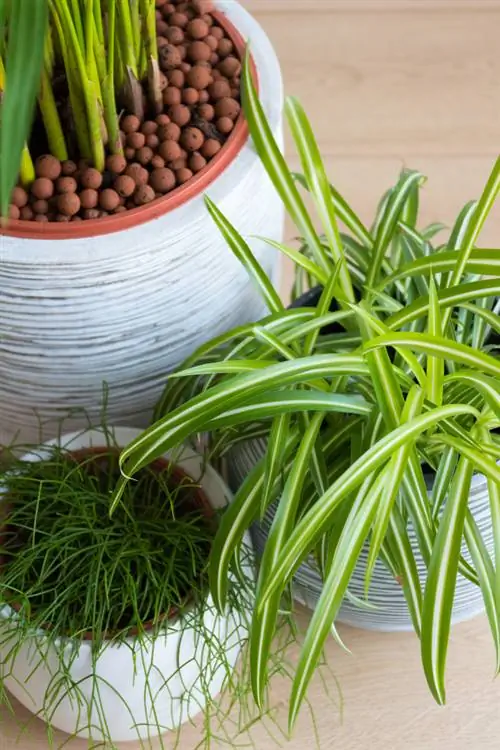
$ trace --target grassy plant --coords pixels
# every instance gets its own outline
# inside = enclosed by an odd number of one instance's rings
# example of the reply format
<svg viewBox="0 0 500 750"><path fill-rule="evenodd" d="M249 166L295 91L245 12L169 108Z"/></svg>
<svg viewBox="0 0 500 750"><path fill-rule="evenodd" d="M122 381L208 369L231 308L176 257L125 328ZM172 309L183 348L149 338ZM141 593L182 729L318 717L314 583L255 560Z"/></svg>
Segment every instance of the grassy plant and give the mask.
<svg viewBox="0 0 500 750"><path fill-rule="evenodd" d="M133 475L167 449L191 436L208 435L213 448L226 455L235 442L265 436L267 453L248 476L223 518L211 552L210 579L212 595L221 608L226 601L228 575L245 531L274 501L279 503L261 564L251 638L251 668L255 699L262 700L272 639L282 597L299 565L313 553L324 578L323 593L315 609L294 678L289 718L292 727L327 639L331 631L362 548L369 544L366 590L379 556L402 584L416 633L421 638L423 666L431 692L439 703L445 702L445 670L456 576L464 575L481 587L497 653L496 672L500 667L500 520L499 491L500 366L494 335L500 333L497 301L500 293L500 250L477 248L477 238L499 190L500 160L495 165L481 198L463 208L446 242L432 244L442 226L418 226L419 189L424 180L422 173L406 170L381 201L373 226L367 227L328 180L310 124L297 100L285 103L288 122L301 159L302 175L291 174L275 141L253 86L247 59L243 90L245 112L258 154L303 239L301 250L270 242L294 261L297 271L296 294L318 283L323 291L316 307L285 310L246 242L208 198L207 208L238 258L244 263L269 306L269 316L259 323L239 327L202 346L169 381L156 413L156 422L121 454L123 477L115 494L116 503ZM496 553L494 560L488 554L467 505L473 472L480 472L488 479ZM407 532L411 522L429 575L423 591ZM303 200L303 189L310 193L323 231L318 233ZM429 499L424 474L435 472L434 491ZM462 542L470 549L472 567L461 557Z"/></svg>

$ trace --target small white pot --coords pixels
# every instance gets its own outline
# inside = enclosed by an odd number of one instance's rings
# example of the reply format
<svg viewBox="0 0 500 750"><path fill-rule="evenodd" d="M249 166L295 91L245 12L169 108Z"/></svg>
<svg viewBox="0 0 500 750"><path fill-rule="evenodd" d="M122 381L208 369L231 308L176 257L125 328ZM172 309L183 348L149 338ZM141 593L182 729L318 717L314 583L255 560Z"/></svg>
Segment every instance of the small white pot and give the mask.
<svg viewBox="0 0 500 750"><path fill-rule="evenodd" d="M250 601L238 606L238 611L229 609L224 616L217 613L209 595L195 624L180 618L171 622L163 634L137 638L131 637L120 643L107 642L97 657L92 655L90 641L82 641L77 646L65 637L49 643L45 631L37 631L19 647L19 628L15 626L17 616L9 606L4 606L0 613L1 620L0 657L5 687L29 710L55 727L69 734L98 741L116 742L151 738L167 731L176 731L184 723L206 708L208 695L213 699L226 685L246 639ZM171 459L200 485L214 508L225 507L231 496L221 477L188 447ZM102 430L70 434L46 445L58 444L71 450L109 445ZM118 446L124 446L140 433L136 429L116 428L112 433ZM250 537L245 538L245 558L242 563L247 579L253 580ZM44 450L24 456L24 460L41 460ZM78 689L67 689L71 683L78 684ZM15 658L9 654L14 648Z"/></svg>
<svg viewBox="0 0 500 750"><path fill-rule="evenodd" d="M61 224L52 223L14 222L0 232L0 443L38 443L58 434L97 423L102 411L104 383L108 388L106 418L108 423L144 426L164 386L165 376L206 340L230 328L261 317L266 307L242 264L235 258L207 211L203 198L206 192L247 240L266 273L278 282L277 251L252 236L283 240L284 209L241 121L217 156L186 186L145 207L95 221ZM280 68L273 47L258 22L235 0L217 0L216 7L251 46L261 100L275 137L281 144L283 89Z"/></svg>
<svg viewBox="0 0 500 750"><path fill-rule="evenodd" d="M336 621L363 629L383 631L412 631L413 627L403 590L382 562L377 560L368 594L365 600L365 573L369 550L365 547L362 551L350 581L349 592L354 596L345 598ZM489 553L494 554L494 544L487 482L484 476L477 474L472 479L469 507ZM229 482L231 489L235 492L256 463L265 455L266 442L261 439L239 444L232 448L229 458ZM468 620L482 613L485 608L481 589L459 574L457 581L453 611L453 624ZM322 580L315 562L312 558L300 566L294 579L294 596L298 601L311 609L315 608L322 590ZM257 556L261 555L265 546L276 508L271 505L260 524L255 526L252 535ZM420 553L415 533L410 524L408 532L421 581L425 585L426 567ZM461 552L468 562L473 563L465 544ZM368 606L360 606L361 600L368 601Z"/></svg>

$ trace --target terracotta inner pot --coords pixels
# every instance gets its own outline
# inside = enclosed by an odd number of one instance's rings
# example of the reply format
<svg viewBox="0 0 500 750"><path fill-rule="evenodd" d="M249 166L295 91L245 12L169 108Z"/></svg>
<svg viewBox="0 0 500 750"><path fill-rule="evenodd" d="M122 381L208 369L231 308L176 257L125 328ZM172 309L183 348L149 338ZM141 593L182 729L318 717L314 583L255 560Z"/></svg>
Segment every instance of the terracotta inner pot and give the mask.
<svg viewBox="0 0 500 750"><path fill-rule="evenodd" d="M177 188L166 195L138 208L133 208L117 215L75 223L41 223L11 219L5 227L0 224L0 235L29 239L51 240L89 238L129 229L158 218L175 209L202 193L235 159L248 139L248 127L242 111L231 134L217 155L200 171L185 184ZM211 15L229 36L240 59L244 57L246 45L243 38L236 28L223 13L215 11ZM255 86L259 87L256 66L252 59L251 64Z"/></svg>
<svg viewBox="0 0 500 750"><path fill-rule="evenodd" d="M186 492L181 501L186 512L200 511L207 521L207 525L215 529L215 519L216 513L203 489L181 468L162 458L151 463L148 468L159 474L168 470L172 488L186 486ZM96 469L94 473L105 472L109 455L119 456L120 449L105 447L90 447L68 452L68 456L78 464L84 464L90 467L93 463ZM155 622L149 621L143 624L143 630L150 631L162 621L176 619L180 611L179 607L173 607ZM125 633L121 630L117 632L126 637L135 637L139 631L138 626L133 626ZM12 600L9 604L16 612L22 611L22 605ZM94 639L92 631L88 631L81 636L82 640L90 641ZM103 640L109 640L113 638L113 633L103 633ZM192 595L186 594L185 605L191 601ZM41 626L47 630L51 630L51 624ZM5 557L0 562L5 564Z"/></svg>

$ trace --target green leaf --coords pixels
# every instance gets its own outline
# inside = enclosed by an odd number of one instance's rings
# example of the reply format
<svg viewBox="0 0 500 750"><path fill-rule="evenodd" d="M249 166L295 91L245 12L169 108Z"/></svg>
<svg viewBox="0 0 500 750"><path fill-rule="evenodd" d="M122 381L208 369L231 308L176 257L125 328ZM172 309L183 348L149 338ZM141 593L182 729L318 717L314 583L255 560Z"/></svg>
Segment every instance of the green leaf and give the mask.
<svg viewBox="0 0 500 750"><path fill-rule="evenodd" d="M427 681L432 694L439 704L444 704L446 697L444 679L453 605L461 548L461 544L473 470L472 462L461 457L453 480L433 548L424 595L422 620L421 649L422 660Z"/></svg>
<svg viewBox="0 0 500 750"><path fill-rule="evenodd" d="M330 184L331 193L336 213L339 219L353 234L359 241L369 249L373 248L373 238L360 219L340 193ZM304 175L294 172L293 176L296 181L300 183L303 188L309 191L309 185Z"/></svg>
<svg viewBox="0 0 500 750"><path fill-rule="evenodd" d="M412 171L404 171L398 183L393 190L387 204L378 227L370 266L366 281L367 286L372 287L376 285L381 267L388 247L398 223L401 213L410 193L413 189L415 185L419 184L425 177L420 173Z"/></svg>
<svg viewBox="0 0 500 750"><path fill-rule="evenodd" d="M438 296L441 308L451 308L472 300L500 295L500 280L493 279L459 285L453 288L438 291ZM421 297L408 306L391 316L386 322L389 327L393 330L401 328L414 320L427 315L429 302L428 297ZM443 330L445 330L444 325L443 321Z"/></svg>
<svg viewBox="0 0 500 750"><path fill-rule="evenodd" d="M249 50L247 49L242 72L242 82L241 94L243 107L252 140L263 165L282 200L290 216L313 253L316 263L328 272L331 268L331 264L316 231L285 160L275 139L257 94L253 81Z"/></svg>
<svg viewBox="0 0 500 750"><path fill-rule="evenodd" d="M445 359L449 359L465 366L480 370L497 378L500 377L500 363L493 357L482 352L475 351L471 347L454 342L447 338L416 333L394 333L381 336L365 344L363 349L367 352L392 346L407 346L413 350Z"/></svg>
<svg viewBox="0 0 500 750"><path fill-rule="evenodd" d="M368 593L375 565L386 534L389 526L391 516L395 502L401 487L413 444L409 442L399 450L395 454L390 461L386 472L387 476L387 482L382 491L372 530L371 540L366 569L365 582L365 592ZM420 414L422 410L424 399L424 392L416 386L408 394L401 416L400 423L404 424Z"/></svg>
<svg viewBox="0 0 500 750"><path fill-rule="evenodd" d="M264 242L273 247L288 257L294 262L295 266L302 268L321 285L325 285L329 276L326 271L302 252L271 239L258 236L255 238Z"/></svg>
<svg viewBox="0 0 500 750"><path fill-rule="evenodd" d="M399 448L416 439L423 433L441 421L462 415L478 416L476 410L464 404L451 404L430 411L395 429L380 439L356 461L335 481L331 484L328 490L317 502L313 508L306 513L296 526L273 571L262 597L262 602L290 578L328 528L338 507L347 496L354 490L374 471L380 468Z"/></svg>
<svg viewBox="0 0 500 750"><path fill-rule="evenodd" d="M498 605L497 580L492 562L482 536L469 509L467 509L464 528L466 542L473 562L478 574L481 589L496 651L496 675L500 674L500 612Z"/></svg>
<svg viewBox="0 0 500 750"><path fill-rule="evenodd" d="M15 0L10 6L9 35L6 59L6 81L5 90L1 98L0 117L0 214L6 217L12 191L18 178L23 150L30 134L36 98L38 92L43 62L44 45L48 26L48 0Z"/></svg>
<svg viewBox="0 0 500 750"><path fill-rule="evenodd" d="M437 406L441 405L443 401L444 358L428 355L427 360L427 396L430 402ZM433 277L431 277L429 289L428 333L433 339L442 338L443 333L442 329L441 312L435 283Z"/></svg>
<svg viewBox="0 0 500 750"><path fill-rule="evenodd" d="M323 413L315 415L303 436L296 452L291 470L283 490L265 547L261 562L256 594L256 600L259 600L261 590L279 554L294 526L305 481L307 476L309 463L323 419ZM250 640L250 658L253 693L258 705L262 706L267 679L267 665L275 632L281 597L279 592L266 602L264 606L256 612L253 619Z"/></svg>
<svg viewBox="0 0 500 750"><path fill-rule="evenodd" d="M237 259L242 263L259 290L270 311L273 312L281 312L284 308L278 293L274 288L267 275L258 262L248 245L234 227L211 200L208 196L205 196L205 203L210 214Z"/></svg>
<svg viewBox="0 0 500 750"><path fill-rule="evenodd" d="M347 520L335 552L333 562L323 586L322 592L313 614L303 645L293 684L289 712L289 728L292 729L305 696L308 686L320 659L323 648L341 604L364 542L368 534L384 484L388 478L387 469L380 472L367 493L360 493Z"/></svg>
<svg viewBox="0 0 500 750"><path fill-rule="evenodd" d="M355 298L351 280L348 270L338 227L334 202L327 176L313 131L305 112L297 100L290 96L285 103L285 109L290 129L298 151L307 184L313 198L335 265L340 267L339 274L339 282L343 297L346 301L354 302Z"/></svg>
<svg viewBox="0 0 500 750"><path fill-rule="evenodd" d="M270 502L273 487L281 474L285 441L290 428L290 414L282 414L274 419L269 434L265 458L264 477L264 484L262 492L260 514L262 519Z"/></svg>
<svg viewBox="0 0 500 750"><path fill-rule="evenodd" d="M403 265L394 273L384 278L377 288L382 290L391 284L399 280L413 277L424 278L439 273L453 271L459 259L459 251L448 251L446 252L434 253L430 256L417 258ZM500 276L500 250L494 249L473 249L467 261L466 268L468 273Z"/></svg>
<svg viewBox="0 0 500 750"><path fill-rule="evenodd" d="M482 396L495 415L500 419L500 383L495 379L482 374L481 372L461 370L446 376L445 383L459 382L469 384L477 390Z"/></svg>
<svg viewBox="0 0 500 750"><path fill-rule="evenodd" d="M441 510L449 490L449 488L455 472L458 460L458 455L452 448L448 448L443 453L434 480L432 492L432 506L433 520L437 522Z"/></svg>

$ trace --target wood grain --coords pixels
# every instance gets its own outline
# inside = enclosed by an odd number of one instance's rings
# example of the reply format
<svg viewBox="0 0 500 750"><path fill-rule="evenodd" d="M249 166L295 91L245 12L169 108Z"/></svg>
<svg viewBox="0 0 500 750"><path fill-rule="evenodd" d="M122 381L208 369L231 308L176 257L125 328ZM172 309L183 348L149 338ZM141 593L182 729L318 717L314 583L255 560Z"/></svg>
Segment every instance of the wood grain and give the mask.
<svg viewBox="0 0 500 750"><path fill-rule="evenodd" d="M402 165L420 169L429 177L422 199L423 220L452 222L463 203L480 193L500 144L500 58L498 54L500 0L243 0L267 30L282 60L288 93L294 93L303 101L315 127L330 177L368 223L382 191L394 182ZM342 628L342 634L353 655L342 652L333 642L328 645L328 661L342 689L342 701L338 700L334 679L329 679L330 699L318 678L308 694L315 710L317 741L320 750L449 750L496 750L500 733L500 682L492 682L494 659L486 620L481 618L453 629L448 675L448 707L438 708L430 698L420 666L418 642L411 634L378 634ZM43 726L38 722L16 742L20 728L5 711L0 714L0 750L44 750L47 746ZM289 745L290 750L315 747L313 725L304 714ZM497 209L485 229L481 245L494 247L500 240L500 213ZM277 747L260 723L252 730L251 739L258 750ZM275 684L272 703L279 705L279 718L286 723L287 687ZM193 750L200 732L191 727L183 737L181 750ZM76 740L67 747L82 750L87 744ZM17 720L27 720L27 713L17 708ZM289 147L292 167L298 164ZM295 235L288 224L287 236ZM56 745L65 738L57 734Z"/></svg>

